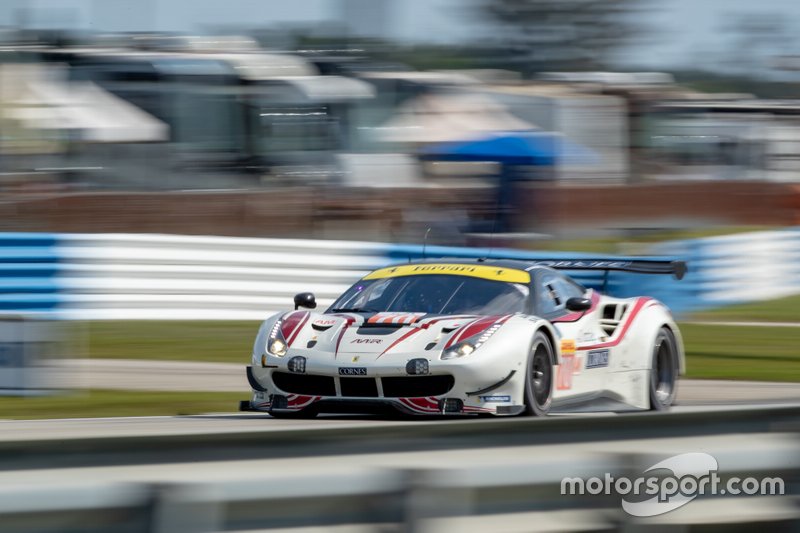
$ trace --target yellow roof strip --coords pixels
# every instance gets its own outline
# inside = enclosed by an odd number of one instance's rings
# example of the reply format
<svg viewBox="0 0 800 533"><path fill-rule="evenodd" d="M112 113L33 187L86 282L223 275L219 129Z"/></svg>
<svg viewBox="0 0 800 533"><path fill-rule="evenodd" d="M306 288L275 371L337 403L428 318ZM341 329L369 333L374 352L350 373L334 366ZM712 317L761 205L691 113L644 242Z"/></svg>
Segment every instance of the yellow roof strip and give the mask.
<svg viewBox="0 0 800 533"><path fill-rule="evenodd" d="M430 274L466 276L498 281L517 283L530 283L530 274L522 270L483 265L455 264L417 264L415 265L403 265L385 268L374 271L363 278L364 280L377 279L405 276Z"/></svg>

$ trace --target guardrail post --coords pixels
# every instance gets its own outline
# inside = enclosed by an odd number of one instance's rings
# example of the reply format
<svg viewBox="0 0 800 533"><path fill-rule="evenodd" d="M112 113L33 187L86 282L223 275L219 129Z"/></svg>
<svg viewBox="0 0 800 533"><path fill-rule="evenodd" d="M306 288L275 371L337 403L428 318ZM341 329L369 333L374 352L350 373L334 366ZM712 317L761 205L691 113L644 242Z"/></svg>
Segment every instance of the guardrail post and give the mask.
<svg viewBox="0 0 800 533"><path fill-rule="evenodd" d="M152 486L151 521L148 533L213 533L222 529L222 515L221 504L215 490L210 485L179 485L164 484Z"/></svg>
<svg viewBox="0 0 800 533"><path fill-rule="evenodd" d="M404 514L404 521L400 530L404 533L417 533L430 531L431 522L436 518L459 517L465 517L471 514L473 487L457 487L437 488L438 483L434 476L452 476L454 472L450 470L429 469L425 470L408 470L403 472Z"/></svg>
<svg viewBox="0 0 800 533"><path fill-rule="evenodd" d="M429 510L426 499L426 472L423 470L407 470L402 472L402 490L404 506L403 507L403 523L401 529L401 533L418 533L422 531L421 525L424 520L429 514Z"/></svg>
<svg viewBox="0 0 800 533"><path fill-rule="evenodd" d="M618 530L621 533L684 533L689 531L689 526L677 524L656 524L644 522L626 513L622 507L622 497L616 497L619 513L620 520ZM653 458L644 454L634 453L620 454L618 462L617 477L625 477L632 481L643 475L646 469L653 465Z"/></svg>

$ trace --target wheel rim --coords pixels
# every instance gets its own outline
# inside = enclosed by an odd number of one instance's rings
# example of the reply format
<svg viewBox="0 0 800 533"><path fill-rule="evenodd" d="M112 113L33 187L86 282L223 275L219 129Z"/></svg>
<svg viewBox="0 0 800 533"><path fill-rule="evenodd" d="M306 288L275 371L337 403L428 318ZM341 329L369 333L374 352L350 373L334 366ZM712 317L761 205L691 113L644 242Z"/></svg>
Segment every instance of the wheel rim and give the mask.
<svg viewBox="0 0 800 533"><path fill-rule="evenodd" d="M675 374L673 362L672 351L670 345L662 339L660 343L656 346L654 361L654 368L652 373L654 389L656 398L661 404L666 404L671 397L674 389L674 382Z"/></svg>
<svg viewBox="0 0 800 533"><path fill-rule="evenodd" d="M534 399L536 403L540 407L546 405L549 399L550 391L551 373L550 368L551 368L549 355L544 345L540 344L535 348L531 369L531 380Z"/></svg>

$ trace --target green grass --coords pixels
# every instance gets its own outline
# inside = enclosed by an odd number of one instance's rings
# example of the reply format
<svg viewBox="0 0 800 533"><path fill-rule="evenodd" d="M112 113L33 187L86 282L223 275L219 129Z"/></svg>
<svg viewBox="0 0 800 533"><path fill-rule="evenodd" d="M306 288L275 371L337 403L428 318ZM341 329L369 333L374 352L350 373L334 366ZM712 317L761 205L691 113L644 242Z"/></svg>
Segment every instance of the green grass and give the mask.
<svg viewBox="0 0 800 533"><path fill-rule="evenodd" d="M800 322L800 295L780 299L730 306L713 310L705 311L696 314L692 317L699 320L775 322Z"/></svg>
<svg viewBox="0 0 800 533"><path fill-rule="evenodd" d="M538 250L569 251L604 254L619 254L623 255L647 253L646 248L648 244L654 244L666 241L692 239L761 231L780 229L772 226L712 226L708 227L680 229L670 229L646 231L592 238L570 239L558 239L535 241L527 247Z"/></svg>
<svg viewBox="0 0 800 533"><path fill-rule="evenodd" d="M78 329L85 337L89 357L115 359L165 360L222 362L246 364L250 359L252 348L260 323L247 321L96 321L82 324Z"/></svg>
<svg viewBox="0 0 800 533"><path fill-rule="evenodd" d="M189 322L175 321L155 322L135 321L89 322L85 330L88 334L89 356L96 358L133 359L150 359L224 362L247 365L258 322ZM681 327L687 352L688 377L784 381L800 381L800 328L711 326L683 323Z"/></svg>
<svg viewBox="0 0 800 533"><path fill-rule="evenodd" d="M693 378L754 380L800 382L800 328L772 327L752 327L714 326L684 323L680 325L687 354L687 376Z"/></svg>
<svg viewBox="0 0 800 533"><path fill-rule="evenodd" d="M65 395L37 397L0 397L0 419L31 419L135 416L179 415L198 414L212 412L230 412L238 410L238 401L247 398L246 393L228 393L206 392L197 393L175 392L144 392L95 390L71 392Z"/></svg>

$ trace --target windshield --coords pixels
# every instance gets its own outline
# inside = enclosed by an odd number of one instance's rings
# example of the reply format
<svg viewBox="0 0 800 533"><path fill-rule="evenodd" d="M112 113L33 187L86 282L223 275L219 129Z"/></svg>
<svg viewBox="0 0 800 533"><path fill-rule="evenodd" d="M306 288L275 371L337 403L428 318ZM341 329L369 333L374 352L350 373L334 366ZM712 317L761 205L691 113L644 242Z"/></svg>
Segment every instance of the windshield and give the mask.
<svg viewBox="0 0 800 533"><path fill-rule="evenodd" d="M417 275L368 280L361 280L345 292L330 308L328 312L419 312L435 314L503 314L524 312L529 290L527 286L523 284L489 280L464 276L448 275Z"/></svg>

